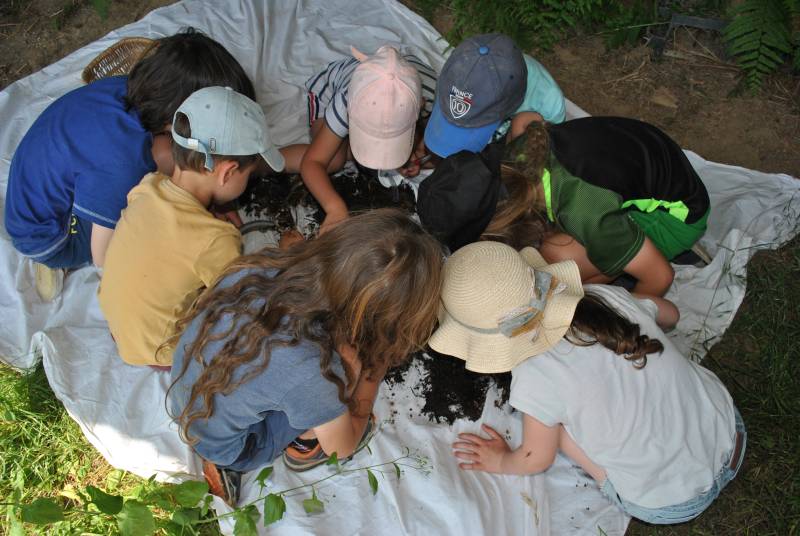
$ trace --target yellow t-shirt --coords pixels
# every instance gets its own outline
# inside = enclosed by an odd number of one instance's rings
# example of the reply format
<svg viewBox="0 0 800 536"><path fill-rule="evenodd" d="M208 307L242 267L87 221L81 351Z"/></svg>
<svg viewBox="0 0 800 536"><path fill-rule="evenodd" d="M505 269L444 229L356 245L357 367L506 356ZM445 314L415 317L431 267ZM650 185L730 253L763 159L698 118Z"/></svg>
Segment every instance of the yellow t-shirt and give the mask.
<svg viewBox="0 0 800 536"><path fill-rule="evenodd" d="M241 254L241 235L234 225L217 219L191 194L174 184L166 175L151 172L128 195L128 206L122 212L107 251L103 273L98 293L99 302L123 360L133 365L171 365L173 348L164 348L156 358L156 350L173 334L176 321L186 312L204 287L211 286L227 265Z"/></svg>

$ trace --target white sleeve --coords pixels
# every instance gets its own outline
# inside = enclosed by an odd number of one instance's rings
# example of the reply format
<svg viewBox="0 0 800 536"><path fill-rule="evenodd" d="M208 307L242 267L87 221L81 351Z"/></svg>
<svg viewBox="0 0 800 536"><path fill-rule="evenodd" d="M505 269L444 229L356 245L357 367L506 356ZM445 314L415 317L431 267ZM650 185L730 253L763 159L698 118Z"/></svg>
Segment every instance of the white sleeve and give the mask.
<svg viewBox="0 0 800 536"><path fill-rule="evenodd" d="M558 393L555 384L541 368L536 366L535 360L546 358L545 356L538 356L522 362L512 370L511 392L509 398L510 405L516 409L538 420L547 426L552 426L565 422L566 414L566 408L563 395Z"/></svg>

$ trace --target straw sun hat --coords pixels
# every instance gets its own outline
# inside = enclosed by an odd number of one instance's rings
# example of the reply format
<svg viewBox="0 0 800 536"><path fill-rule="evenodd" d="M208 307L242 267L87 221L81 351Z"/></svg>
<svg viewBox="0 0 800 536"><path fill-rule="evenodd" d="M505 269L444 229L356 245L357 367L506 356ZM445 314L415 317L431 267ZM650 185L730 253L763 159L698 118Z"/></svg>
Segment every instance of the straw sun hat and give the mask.
<svg viewBox="0 0 800 536"><path fill-rule="evenodd" d="M534 248L525 248L521 252L501 243L484 241L467 245L449 257L445 265L439 326L428 343L436 351L466 360L466 368L479 373L496 373L509 371L525 359L543 353L559 342L569 328L577 305L584 294L578 267L574 261L565 261L549 265Z"/></svg>

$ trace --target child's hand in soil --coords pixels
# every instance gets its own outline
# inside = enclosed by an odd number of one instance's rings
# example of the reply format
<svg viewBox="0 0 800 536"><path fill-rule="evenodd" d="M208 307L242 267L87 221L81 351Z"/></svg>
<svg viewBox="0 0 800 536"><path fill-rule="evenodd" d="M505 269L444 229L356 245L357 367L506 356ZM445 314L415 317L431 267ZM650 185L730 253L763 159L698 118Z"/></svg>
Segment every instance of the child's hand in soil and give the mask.
<svg viewBox="0 0 800 536"><path fill-rule="evenodd" d="M476 470L494 473L503 473L502 467L504 458L512 452L504 438L490 426L483 424L481 429L488 434L490 438L484 438L475 434L467 433L458 434L460 441L453 442L454 456L462 460L466 460L466 463L459 463L460 468L466 470Z"/></svg>

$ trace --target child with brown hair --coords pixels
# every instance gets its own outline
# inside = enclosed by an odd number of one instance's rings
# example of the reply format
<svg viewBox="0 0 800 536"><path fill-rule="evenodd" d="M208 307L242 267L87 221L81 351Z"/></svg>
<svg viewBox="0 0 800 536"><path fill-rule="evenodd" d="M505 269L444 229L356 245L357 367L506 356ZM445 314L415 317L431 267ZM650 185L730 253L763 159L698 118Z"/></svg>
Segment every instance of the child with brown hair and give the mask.
<svg viewBox="0 0 800 536"><path fill-rule="evenodd" d="M523 137L517 139L508 149L504 180L510 196L498 204L497 212L484 233L484 239L503 241L517 247L541 244L541 253L550 262L568 259L576 260L584 283L607 283L624 272L637 279L634 293L662 297L672 283L674 272L668 261L692 247L705 231L711 203L703 183L678 145L655 126L633 119L617 117L587 117L556 125L530 124Z"/></svg>
<svg viewBox="0 0 800 536"><path fill-rule="evenodd" d="M376 170L396 169L407 164L415 142L415 133L419 117L429 115L433 100L436 75L432 69L413 54L404 53L387 44L368 56L351 47L353 57L330 63L323 71L310 78L306 84L311 142L308 146L301 145L289 146L289 165L299 165L303 182L326 213L320 229L321 234L348 217L348 207L333 187L328 173L342 168L349 154L364 167Z"/></svg>
<svg viewBox="0 0 800 536"><path fill-rule="evenodd" d="M50 301L60 292L65 269L79 268L90 263L103 267L107 248L130 190L139 183L144 175L157 170L167 174L172 173L168 130L177 107L197 89L213 85L228 86L254 100L255 92L250 79L236 60L222 45L201 33L190 30L159 39L149 53L135 65L129 75L105 78L67 93L53 102L34 122L15 151L9 172L5 211L5 226L17 250L34 262L37 289L43 300Z"/></svg>
<svg viewBox="0 0 800 536"><path fill-rule="evenodd" d="M289 469L304 470L325 462L335 452L340 460L352 455L370 434L369 416L381 381L387 369L400 363L425 344L436 322L441 282L442 251L437 242L399 209L380 209L350 218L314 240L298 242L287 250L271 249L243 257L229 267L216 285L204 293L181 324L184 328L174 356L168 403L185 439L205 461L205 474L215 492L235 504L238 474L273 462L282 452Z"/></svg>
<svg viewBox="0 0 800 536"><path fill-rule="evenodd" d="M182 103L176 112L172 128L174 169L170 175L150 173L128 194L128 206L123 211L108 250L105 269L98 292L98 299L122 359L129 364L169 367L173 348L162 344L175 333L175 324L203 289L212 285L228 264L241 254L241 234L232 223L218 219L210 212L212 205L230 202L242 193L259 161L279 171L284 165L282 154L272 143L263 111L256 102L231 89L216 86L198 90Z"/></svg>
<svg viewBox="0 0 800 536"><path fill-rule="evenodd" d="M622 288L602 285L582 286L579 269L573 260L549 264L531 247L519 252L504 244L485 241L464 246L449 258L444 271L440 325L429 341L433 350L465 360L467 369L480 373L512 372L509 404L522 413L522 437L514 450L492 427L483 424L484 435L464 433L452 444L461 469L520 475L544 472L552 463L559 449L594 478L604 494L627 514L653 524L680 523L700 515L736 475L745 455L746 435L744 424L722 382L711 372L683 356L654 322L667 300L636 300Z"/></svg>

